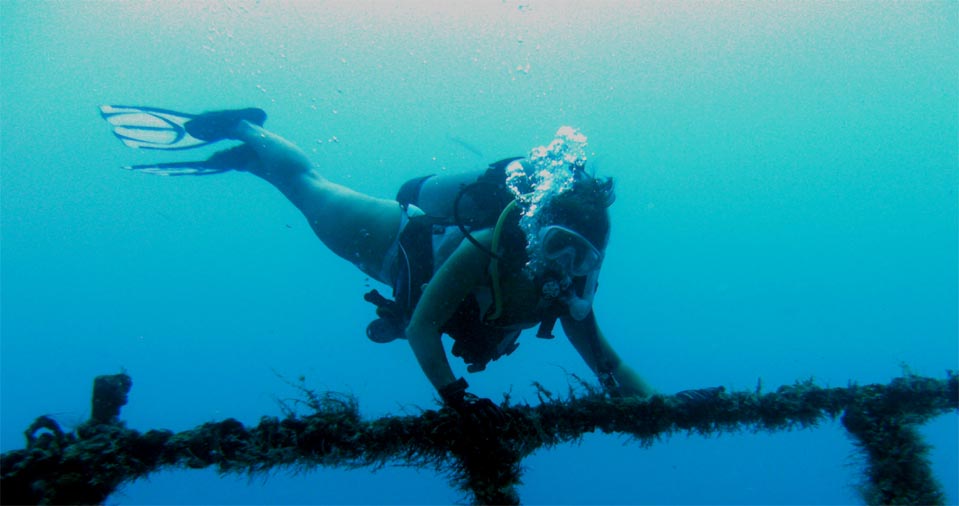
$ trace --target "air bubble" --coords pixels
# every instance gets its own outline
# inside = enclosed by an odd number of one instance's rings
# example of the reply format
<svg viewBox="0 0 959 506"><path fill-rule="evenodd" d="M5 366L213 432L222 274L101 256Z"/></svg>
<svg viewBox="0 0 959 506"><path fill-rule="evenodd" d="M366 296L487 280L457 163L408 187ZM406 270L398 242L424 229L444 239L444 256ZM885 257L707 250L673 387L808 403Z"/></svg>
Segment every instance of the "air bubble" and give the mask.
<svg viewBox="0 0 959 506"><path fill-rule="evenodd" d="M536 146L530 152L527 166L517 163L507 166L507 185L524 208L519 224L526 236L530 260L524 269L527 275L534 276L542 269L544 261L540 258L538 244L538 232L548 219L548 202L557 196L572 188L576 177L576 170L586 163L587 137L578 130L568 126L562 126L557 132L553 140L546 146ZM534 190L528 193L523 191L530 187Z"/></svg>

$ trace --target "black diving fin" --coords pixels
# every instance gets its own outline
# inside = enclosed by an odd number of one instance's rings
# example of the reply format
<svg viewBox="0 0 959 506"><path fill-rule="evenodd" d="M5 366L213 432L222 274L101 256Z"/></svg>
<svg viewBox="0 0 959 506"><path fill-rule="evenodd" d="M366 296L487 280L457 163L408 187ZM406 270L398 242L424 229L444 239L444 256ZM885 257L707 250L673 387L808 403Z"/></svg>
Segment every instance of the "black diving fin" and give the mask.
<svg viewBox="0 0 959 506"><path fill-rule="evenodd" d="M266 112L256 108L207 112L198 115L151 107L103 105L99 107L102 117L110 124L113 132L126 146L137 149L168 150L183 150L201 147L230 137L230 130L240 121L244 120L262 126L266 119ZM233 170L241 170L254 154L252 149L245 146L239 146L218 152L204 161L168 162L125 166L124 169L159 175L208 175Z"/></svg>
<svg viewBox="0 0 959 506"><path fill-rule="evenodd" d="M102 117L111 125L114 135L129 147L139 149L173 150L190 149L205 145L210 142L190 136L185 127L186 123L198 116L158 108L104 105L99 107Z"/></svg>
<svg viewBox="0 0 959 506"><path fill-rule="evenodd" d="M244 144L220 151L216 153L206 160L200 161L168 162L123 166L123 169L156 175L168 176L201 175L210 175L235 170L244 170L247 163L255 158L255 151L249 146Z"/></svg>

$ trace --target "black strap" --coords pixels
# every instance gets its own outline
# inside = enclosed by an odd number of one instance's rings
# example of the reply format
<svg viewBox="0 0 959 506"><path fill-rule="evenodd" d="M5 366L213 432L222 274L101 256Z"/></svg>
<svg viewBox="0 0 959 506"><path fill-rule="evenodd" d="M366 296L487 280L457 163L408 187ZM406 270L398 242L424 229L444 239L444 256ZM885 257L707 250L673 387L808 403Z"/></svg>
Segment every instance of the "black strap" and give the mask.
<svg viewBox="0 0 959 506"><path fill-rule="evenodd" d="M432 229L435 220L425 215L411 217L400 237L400 267L399 278L394 289L394 297L397 303L401 304L407 317L411 315L422 294L424 285L431 279L433 272Z"/></svg>
<svg viewBox="0 0 959 506"><path fill-rule="evenodd" d="M555 338L552 332L555 326L558 316L548 316L542 320L538 328L536 335L537 338L546 339L551 339Z"/></svg>

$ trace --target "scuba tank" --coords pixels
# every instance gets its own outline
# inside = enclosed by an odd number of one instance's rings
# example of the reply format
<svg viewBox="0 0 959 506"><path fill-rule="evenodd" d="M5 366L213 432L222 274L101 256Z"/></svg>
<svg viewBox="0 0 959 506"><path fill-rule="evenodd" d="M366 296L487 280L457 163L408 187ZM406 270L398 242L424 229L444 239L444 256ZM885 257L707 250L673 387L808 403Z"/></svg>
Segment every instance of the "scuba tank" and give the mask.
<svg viewBox="0 0 959 506"><path fill-rule="evenodd" d="M491 185L485 185L480 182L492 179L485 174L491 169L481 169L458 174L433 175L421 181L416 199L412 204L416 205L429 216L446 219L455 223L457 216L466 226L482 221L484 217L492 212L497 212L494 208L503 208L495 202L497 196L489 192Z"/></svg>
<svg viewBox="0 0 959 506"><path fill-rule="evenodd" d="M484 169L469 171L464 173L423 176L409 180L399 190L396 199L404 208L411 204L419 208L438 225L443 226L455 225L469 241L492 257L497 258L496 254L477 242L470 231L493 227L504 209L514 200L515 196L506 185L506 167L512 162L521 158L514 157L501 160Z"/></svg>
<svg viewBox="0 0 959 506"><path fill-rule="evenodd" d="M377 318L367 328L367 335L373 342L384 343L403 337L403 330L422 292L422 286L432 277L434 266L434 241L430 239L453 227L458 228L465 238L494 258L495 254L473 238L471 231L494 227L502 211L515 199L506 184L505 166L519 158L509 158L492 164L486 168L461 173L423 176L408 180L399 189L396 199L404 209L412 205L423 211L424 216L419 216L410 222L399 239L401 252L400 270L392 288L395 301L387 299L375 289L364 295L364 299L377 306Z"/></svg>

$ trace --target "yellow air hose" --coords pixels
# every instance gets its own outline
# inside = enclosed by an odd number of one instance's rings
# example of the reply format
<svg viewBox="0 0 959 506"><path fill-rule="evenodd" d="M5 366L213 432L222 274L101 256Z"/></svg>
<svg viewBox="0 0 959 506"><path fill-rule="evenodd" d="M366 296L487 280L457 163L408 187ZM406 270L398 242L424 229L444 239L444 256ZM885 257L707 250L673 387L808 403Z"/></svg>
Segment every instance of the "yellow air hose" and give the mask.
<svg viewBox="0 0 959 506"><path fill-rule="evenodd" d="M499 267L499 259L500 257L499 244L502 233L502 229L507 217L517 204L516 200L512 200L504 209L501 213L498 219L494 229L491 246L491 250L495 253L491 261L490 272L492 280L491 284L494 307L493 313L486 317L486 321L494 321L502 315L503 311L503 303L500 284Z"/></svg>

